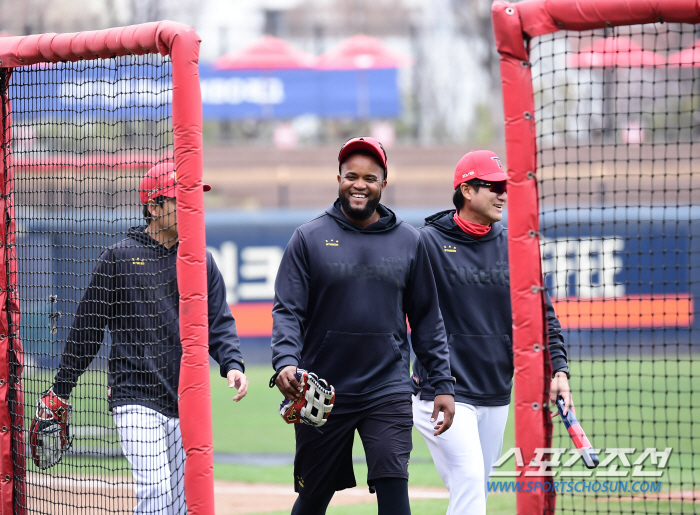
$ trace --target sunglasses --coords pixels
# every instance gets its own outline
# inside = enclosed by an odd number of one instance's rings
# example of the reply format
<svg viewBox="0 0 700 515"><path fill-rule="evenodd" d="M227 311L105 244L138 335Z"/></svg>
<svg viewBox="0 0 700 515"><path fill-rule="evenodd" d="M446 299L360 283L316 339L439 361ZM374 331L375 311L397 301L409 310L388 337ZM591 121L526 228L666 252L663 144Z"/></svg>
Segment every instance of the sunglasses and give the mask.
<svg viewBox="0 0 700 515"><path fill-rule="evenodd" d="M507 190L507 181L491 182L484 181L476 179L468 182L470 184L476 186L488 188L491 192L498 194L504 194Z"/></svg>

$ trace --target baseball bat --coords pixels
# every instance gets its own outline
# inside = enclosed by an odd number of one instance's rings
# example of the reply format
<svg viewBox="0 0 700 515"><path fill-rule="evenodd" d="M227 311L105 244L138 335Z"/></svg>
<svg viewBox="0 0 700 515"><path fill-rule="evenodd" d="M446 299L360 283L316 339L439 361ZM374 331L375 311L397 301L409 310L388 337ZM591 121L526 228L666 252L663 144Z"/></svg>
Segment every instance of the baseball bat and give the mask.
<svg viewBox="0 0 700 515"><path fill-rule="evenodd" d="M596 468L599 463L599 459L580 424L570 409L565 416L563 412L565 405L565 400L560 396L558 396L556 402L557 407L562 420L576 448L578 449L586 467L590 469Z"/></svg>

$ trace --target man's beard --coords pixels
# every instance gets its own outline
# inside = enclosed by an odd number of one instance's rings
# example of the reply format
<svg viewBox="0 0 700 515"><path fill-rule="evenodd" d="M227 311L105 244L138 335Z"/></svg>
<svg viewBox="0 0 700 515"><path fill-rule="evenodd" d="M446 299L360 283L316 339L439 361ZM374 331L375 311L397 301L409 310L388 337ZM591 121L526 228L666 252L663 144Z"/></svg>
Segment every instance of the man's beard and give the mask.
<svg viewBox="0 0 700 515"><path fill-rule="evenodd" d="M341 206L345 214L349 217L356 220L365 220L373 215L381 199L381 189L377 198L368 198L367 202L364 208L358 209L353 208L350 203L350 194L342 195L339 191L339 197Z"/></svg>

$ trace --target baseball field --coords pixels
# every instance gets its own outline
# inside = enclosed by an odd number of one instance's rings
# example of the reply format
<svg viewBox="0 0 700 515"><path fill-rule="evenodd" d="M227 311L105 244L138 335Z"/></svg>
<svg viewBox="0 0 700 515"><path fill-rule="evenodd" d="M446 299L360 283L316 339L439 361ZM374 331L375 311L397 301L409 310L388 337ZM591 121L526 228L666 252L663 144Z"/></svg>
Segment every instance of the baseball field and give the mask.
<svg viewBox="0 0 700 515"><path fill-rule="evenodd" d="M277 412L282 397L277 388L269 389L267 384L272 373L271 366L255 365L246 369L251 384L247 397L235 406L231 401L232 393L227 387L225 380L218 375L218 370L213 370L211 378L214 432L214 447L217 458L214 469L216 481L225 481L276 484L274 492L287 491L287 495L278 495L279 511L235 511L235 505L223 506L219 504L222 496L217 493L217 514L250 513L289 513L296 497L292 484L293 473L294 435L293 427L284 423ZM409 466L412 510L415 514L436 515L445 513L448 504L447 493L434 466L422 437L414 430L414 448ZM353 453L358 487L349 495L336 495L328 511L329 515L357 514L361 515L377 513L375 496L369 495L366 483L366 467L360 438L356 436ZM489 513L513 515L515 500L513 494L499 494L489 501ZM219 457L226 454L248 455L249 462L235 464L221 463ZM266 506L272 495L258 491L261 506ZM512 419L507 432L509 437L504 446L511 447L513 442ZM270 465L251 464L257 457L261 462L264 457L268 458ZM287 460L289 464L274 464Z"/></svg>
<svg viewBox="0 0 700 515"><path fill-rule="evenodd" d="M647 447L672 448L672 454L659 479L661 490L655 493L621 494L566 493L557 498L558 513L570 513L581 503L594 503L605 513L696 513L700 507L700 492L695 488L700 482L700 467L693 461L700 411L692 405L692 393L700 390L700 364L697 360L677 358L672 360L631 358L625 361L579 360L572 362L572 382L578 417L594 446L602 448L636 448L628 459L633 463ZM251 385L247 397L237 405L231 402L233 393L215 368L211 371L216 509L218 515L288 513L296 497L291 483L294 446L293 428L282 421L276 411L282 395L267 386L272 370L266 365L252 365L246 370ZM51 504L51 513L76 513L76 508L88 502L93 513L112 511L129 512L134 501L128 464L121 456L115 430L104 400L96 401L104 389L106 373L94 370L83 375L74 394L73 452L48 472L40 472L30 463L27 478L30 504ZM436 471L422 437L414 432L414 448L409 466L412 513L423 515L444 514L448 503L447 493ZM328 515L366 515L376 513L376 498L368 493L365 481L366 471L361 443L358 437L354 446L355 468L358 487L335 495ZM27 393L27 421L33 417L33 392L40 392L51 379L49 371L37 374L26 373L24 384ZM499 492L489 495L488 514L511 515L515 512L515 494ZM563 426L555 419L553 447L572 448ZM504 452L515 446L512 411L505 434ZM611 471L616 463L622 471L627 467L617 459L601 469ZM586 481L618 479L614 475L588 477ZM510 458L500 470L513 470L514 460ZM99 499L111 499L101 512ZM656 470L647 460L645 470ZM586 470L580 465L573 470Z"/></svg>
<svg viewBox="0 0 700 515"><path fill-rule="evenodd" d="M647 359L632 359L624 362L587 360L572 363L572 384L579 419L595 446L604 448L635 447L631 460L637 459L645 447L672 447L673 451L661 479L662 489L660 493L629 496L605 496L589 494L561 495L558 502L564 513L580 495L601 503L601 509L609 513L670 512L677 513L694 513L700 506L700 492L686 492L684 485L700 485L700 469L692 463L693 433L700 423L700 410L692 408L691 394L700 389L700 362L689 360L668 361ZM217 513L289 513L295 497L292 492L292 464L282 464L284 459L291 460L294 450L293 430L281 420L276 410L282 398L278 391L267 387L271 368L257 364L246 369L251 385L247 398L235 406L230 400L232 395L216 371L212 371L212 395L214 428L215 478L219 481L252 483L277 484L276 492L288 491L287 495L279 495L280 511L236 511L234 498L227 502L217 493ZM422 437L414 430L414 448L409 466L412 510L418 514L444 514L448 503L445 490ZM357 438L354 447L355 469L358 486L352 496L334 498L328 513L332 515L351 514L363 515L376 513L376 502L367 494L361 441ZM491 493L488 502L488 514L511 515L515 512L515 493ZM562 424L555 420L553 447L572 447ZM511 410L504 440L504 451L514 446L513 416ZM259 496L261 507L272 497L256 489L250 493ZM238 455L240 463L221 463L224 455ZM513 470L513 460L509 460L502 470ZM254 464L267 458L270 464Z"/></svg>

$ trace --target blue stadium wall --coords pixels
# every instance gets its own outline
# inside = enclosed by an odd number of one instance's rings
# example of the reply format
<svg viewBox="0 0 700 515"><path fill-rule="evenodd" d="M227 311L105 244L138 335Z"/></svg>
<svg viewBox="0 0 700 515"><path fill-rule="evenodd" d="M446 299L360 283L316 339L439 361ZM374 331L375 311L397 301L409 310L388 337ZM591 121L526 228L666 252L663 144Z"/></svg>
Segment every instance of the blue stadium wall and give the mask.
<svg viewBox="0 0 700 515"><path fill-rule="evenodd" d="M700 322L694 315L694 302L700 295L700 223L700 209L644 208L546 212L542 217L543 238L542 245L545 280L565 329L565 338L574 356L585 357L611 345L625 353L644 353L653 344L679 345L679 350L696 351L700 349ZM28 354L46 366L55 366L72 321L72 316L86 286L95 261L102 249L121 239L129 224L123 222L97 221L93 212L91 220L20 222L17 240L20 294L22 299L22 337ZM295 228L319 213L315 211L275 211L263 213L207 212L207 244L219 266L227 286L227 299L236 318L248 362L265 361L269 358L271 310L277 268L285 247ZM403 210L397 213L409 223L420 228L424 217L437 210ZM616 312L602 315L600 311L606 307ZM51 314L62 313L53 325Z"/></svg>

